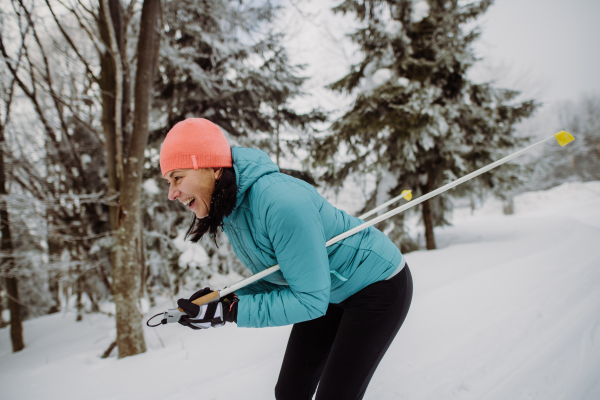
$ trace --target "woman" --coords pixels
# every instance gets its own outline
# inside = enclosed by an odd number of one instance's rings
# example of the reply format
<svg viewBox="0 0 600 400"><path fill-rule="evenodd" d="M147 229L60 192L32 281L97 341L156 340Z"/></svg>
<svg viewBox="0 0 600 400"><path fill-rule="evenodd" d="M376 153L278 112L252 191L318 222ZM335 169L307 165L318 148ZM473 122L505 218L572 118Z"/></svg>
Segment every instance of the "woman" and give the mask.
<svg viewBox="0 0 600 400"><path fill-rule="evenodd" d="M205 119L191 118L176 124L164 139L160 154L161 171L170 186L168 198L185 204L195 215L187 235L196 243L207 231L212 238L220 228L227 236L236 254L247 268L256 273L278 263L281 270L240 290L217 303L201 306L193 305L191 301L209 292L207 287L187 299L180 299L177 304L189 315L180 322L193 329L203 329L233 321L242 327L293 326L275 391L276 399L311 399L317 388L316 399L361 399L376 368L406 317L412 297L412 279L404 258L395 245L377 229L371 227L326 248L326 241L364 222L332 206L309 184L281 173L265 152L255 149L230 147L224 135L216 125Z"/></svg>

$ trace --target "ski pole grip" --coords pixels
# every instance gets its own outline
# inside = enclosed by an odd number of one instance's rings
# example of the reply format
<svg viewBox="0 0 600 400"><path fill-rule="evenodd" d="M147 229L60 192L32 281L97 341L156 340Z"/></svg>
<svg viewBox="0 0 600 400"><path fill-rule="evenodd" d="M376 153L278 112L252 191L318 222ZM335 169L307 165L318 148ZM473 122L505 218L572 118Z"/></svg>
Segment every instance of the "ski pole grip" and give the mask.
<svg viewBox="0 0 600 400"><path fill-rule="evenodd" d="M191 302L199 306L215 301L218 301L220 298L218 289L208 294L196 299ZM182 308L178 308L179 310L183 312Z"/></svg>
<svg viewBox="0 0 600 400"><path fill-rule="evenodd" d="M192 303L200 306L207 303L211 302L214 300L219 300L219 292L220 291L216 290L212 292L199 298L192 301Z"/></svg>

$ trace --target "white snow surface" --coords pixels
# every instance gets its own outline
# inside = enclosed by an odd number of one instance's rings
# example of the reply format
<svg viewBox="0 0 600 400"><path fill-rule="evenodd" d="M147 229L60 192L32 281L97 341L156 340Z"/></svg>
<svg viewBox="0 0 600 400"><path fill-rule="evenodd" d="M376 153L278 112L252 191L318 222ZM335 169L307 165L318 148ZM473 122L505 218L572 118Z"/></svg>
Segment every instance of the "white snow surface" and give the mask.
<svg viewBox="0 0 600 400"><path fill-rule="evenodd" d="M600 399L600 182L566 184L545 192L527 193L515 198L515 215L503 216L500 203L488 202L474 213L460 209L455 212L454 226L436 230L440 250L412 252L406 256L414 278L414 297L407 319L371 381L364 399ZM9 328L0 329L0 399L236 399L255 400L272 399L290 328L241 329L232 324L204 331L192 331L176 324L145 329L148 352L119 360L114 354L107 359L99 358L114 336L115 320L103 314L85 315L83 322L75 322L75 313L69 312L28 320L24 324L26 348L17 354L11 354ZM174 306L173 300L164 299L143 318Z"/></svg>

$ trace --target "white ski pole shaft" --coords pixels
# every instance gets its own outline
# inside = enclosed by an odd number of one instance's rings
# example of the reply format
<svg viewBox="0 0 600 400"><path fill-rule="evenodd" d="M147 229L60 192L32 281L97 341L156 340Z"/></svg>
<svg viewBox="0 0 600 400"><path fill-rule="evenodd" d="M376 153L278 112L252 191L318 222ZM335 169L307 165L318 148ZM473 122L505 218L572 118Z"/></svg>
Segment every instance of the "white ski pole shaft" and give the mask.
<svg viewBox="0 0 600 400"><path fill-rule="evenodd" d="M530 150L554 138L562 146L574 139L569 133L562 131L554 135L538 142L503 158L439 188L377 217L333 238L326 242L326 247L336 243L365 229L402 212L463 183L509 161ZM231 293L279 270L279 265L275 265L220 291L218 296L214 296L213 301L217 301L221 297ZM199 305L206 303L206 301L200 301L204 298L200 298L193 302Z"/></svg>
<svg viewBox="0 0 600 400"><path fill-rule="evenodd" d="M379 211L403 198L407 198L409 201L413 193L409 190L404 190L400 195L384 203L372 210L367 212L368 213L363 214L358 217L360 219L364 219L378 212Z"/></svg>
<svg viewBox="0 0 600 400"><path fill-rule="evenodd" d="M358 226L332 239L327 243L332 244L344 239L356 233L361 230L378 223L402 212L463 183L486 172L511 160L539 145L540 145L554 138L561 142L557 135L562 134L562 131L554 135L516 152L458 179L407 203Z"/></svg>
<svg viewBox="0 0 600 400"><path fill-rule="evenodd" d="M279 264L277 264L251 276L229 287L220 290L220 296L225 296L262 278L280 270ZM343 239L359 232L367 228L373 224L364 223L348 231L333 238L326 242L326 247L327 247ZM410 195L411 191L406 191L406 192L371 211L358 217L360 219L366 218L388 205L406 196Z"/></svg>

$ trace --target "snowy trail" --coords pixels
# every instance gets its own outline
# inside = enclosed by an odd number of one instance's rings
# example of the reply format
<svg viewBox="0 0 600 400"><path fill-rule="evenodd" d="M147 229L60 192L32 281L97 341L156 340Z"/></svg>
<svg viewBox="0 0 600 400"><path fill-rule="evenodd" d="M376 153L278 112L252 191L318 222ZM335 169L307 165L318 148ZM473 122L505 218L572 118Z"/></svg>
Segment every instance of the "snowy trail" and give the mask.
<svg viewBox="0 0 600 400"><path fill-rule="evenodd" d="M365 399L600 399L600 221L600 182L592 182L584 185L556 188L550 191L524 195L515 199L517 214L509 217L488 210L471 217L457 218L455 225L436 231L442 249L406 255L415 281L415 296L406 322L384 358L369 387ZM98 358L112 340L114 321L103 315L86 315L83 322L75 323L73 313L36 318L25 323L26 350L11 355L8 328L0 330L0 399L198 399L271 399L290 328L239 329L232 325L200 332L169 326L145 332L149 350L145 354L121 360ZM166 302L155 308L157 312L172 305Z"/></svg>

